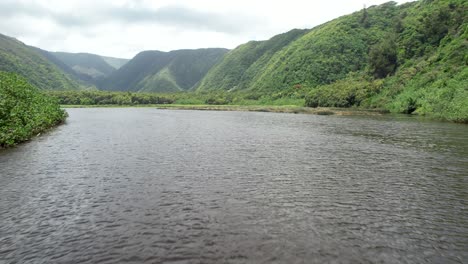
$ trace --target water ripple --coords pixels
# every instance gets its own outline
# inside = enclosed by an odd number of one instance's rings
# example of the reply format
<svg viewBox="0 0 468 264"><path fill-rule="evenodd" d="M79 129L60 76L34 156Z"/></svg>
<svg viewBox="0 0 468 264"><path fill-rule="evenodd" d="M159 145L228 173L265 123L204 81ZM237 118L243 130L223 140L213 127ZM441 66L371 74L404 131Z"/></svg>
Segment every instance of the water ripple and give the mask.
<svg viewBox="0 0 468 264"><path fill-rule="evenodd" d="M147 109L70 109L67 124L26 144L0 152L0 263L377 263L462 263L468 260L468 126L393 117L348 117L255 113L178 111Z"/></svg>

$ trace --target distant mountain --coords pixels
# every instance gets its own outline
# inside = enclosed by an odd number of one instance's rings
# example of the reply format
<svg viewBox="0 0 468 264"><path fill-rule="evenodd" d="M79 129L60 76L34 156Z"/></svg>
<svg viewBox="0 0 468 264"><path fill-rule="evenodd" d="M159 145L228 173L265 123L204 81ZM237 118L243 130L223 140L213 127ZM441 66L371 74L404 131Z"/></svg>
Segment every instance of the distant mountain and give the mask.
<svg viewBox="0 0 468 264"><path fill-rule="evenodd" d="M140 53L118 70L98 84L99 88L104 90L127 91L156 92L168 92L185 91L193 89L205 75L211 67L221 60L228 51L227 49L200 49L196 50L178 50L169 52L151 51L145 51Z"/></svg>
<svg viewBox="0 0 468 264"><path fill-rule="evenodd" d="M75 90L79 88L78 83L72 79L72 76L65 71L61 70L57 65L49 60L43 53L36 49L28 46L21 42L13 38L0 34L0 71L12 72L20 75L27 79L27 81L41 89L54 90Z"/></svg>
<svg viewBox="0 0 468 264"><path fill-rule="evenodd" d="M52 52L52 54L67 65L74 70L77 74L86 76L93 82L100 80L105 78L115 71L116 69L104 60L101 56L93 54L85 53L76 53L56 52Z"/></svg>
<svg viewBox="0 0 468 264"><path fill-rule="evenodd" d="M38 53L40 54L47 59L47 60L55 65L64 72L68 74L73 76L76 74L75 71L52 53L48 51L32 46L30 46L28 47L34 50Z"/></svg>
<svg viewBox="0 0 468 264"><path fill-rule="evenodd" d="M119 69L129 61L129 59L118 58L102 56L100 57L105 61L111 66L116 69Z"/></svg>
<svg viewBox="0 0 468 264"><path fill-rule="evenodd" d="M51 52L34 47L31 46L29 47L35 50L42 55L50 62L56 66L62 71L70 76L83 87L93 85L94 81L94 79L90 76L86 74L81 73L74 70L73 69L58 58Z"/></svg>

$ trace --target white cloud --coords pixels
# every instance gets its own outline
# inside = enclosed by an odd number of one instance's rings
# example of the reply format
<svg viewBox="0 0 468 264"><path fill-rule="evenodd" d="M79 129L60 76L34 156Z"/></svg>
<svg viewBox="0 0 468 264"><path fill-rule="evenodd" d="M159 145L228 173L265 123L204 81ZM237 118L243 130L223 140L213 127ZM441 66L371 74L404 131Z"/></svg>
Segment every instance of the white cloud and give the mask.
<svg viewBox="0 0 468 264"><path fill-rule="evenodd" d="M116 0L0 0L0 33L15 37L28 44L48 50L75 52L88 52L111 56L131 58L137 53L144 50L161 50L166 51L185 48L220 47L231 48L248 41L266 39L294 28L309 28L346 14L362 9L364 5L369 6L386 2L386 0L338 0L316 1L290 0L286 1L240 0L200 0L196 1L188 0ZM404 0L398 2L408 2Z"/></svg>

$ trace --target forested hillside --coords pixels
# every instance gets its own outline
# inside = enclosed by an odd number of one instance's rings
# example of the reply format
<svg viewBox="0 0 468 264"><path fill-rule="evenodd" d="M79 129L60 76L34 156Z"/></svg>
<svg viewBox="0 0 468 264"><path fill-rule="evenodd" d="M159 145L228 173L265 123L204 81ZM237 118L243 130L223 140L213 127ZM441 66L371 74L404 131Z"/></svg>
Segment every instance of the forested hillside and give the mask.
<svg viewBox="0 0 468 264"><path fill-rule="evenodd" d="M198 50L178 50L169 52L151 51L145 51L140 53L122 67L100 83L99 87L105 90L122 91L164 92L186 91L193 88L205 75L212 66L218 62L227 51L226 49L200 49Z"/></svg>
<svg viewBox="0 0 468 264"><path fill-rule="evenodd" d="M249 43L240 46L226 55L223 61L213 68L201 82L198 91L243 89L259 94L280 96L303 96L308 93L307 106L338 106L342 107L359 106L388 109L394 112L432 114L445 118L462 121L468 119L468 95L466 83L468 75L467 2L462 0L423 0L400 5L392 1L382 5L369 7L349 15L341 17L315 28L291 41L281 48L272 48L263 52L273 54L269 56L255 56L255 42ZM262 44L274 41L276 37Z"/></svg>
<svg viewBox="0 0 468 264"><path fill-rule="evenodd" d="M316 87L311 91L306 103L310 106L360 106L368 108L385 108L393 112L426 114L460 122L468 122L468 19L468 5L466 1L456 0L449 0L429 1L425 0L390 9L395 14L391 30L370 46L367 56L367 66L359 72L347 74L345 78L337 82Z"/></svg>
<svg viewBox="0 0 468 264"><path fill-rule="evenodd" d="M0 71L12 72L17 73L23 76L32 84L41 89L54 90L74 90L78 89L78 85L71 77L71 76L64 72L51 62L39 52L36 50L13 38L0 34Z"/></svg>
<svg viewBox="0 0 468 264"><path fill-rule="evenodd" d="M242 45L231 51L224 57L222 61L212 68L197 88L200 91L223 89L224 90L237 90L249 88L253 79L262 72L269 62L274 54L295 40L308 32L308 30L301 30L295 29L286 33L278 35L266 41L252 41Z"/></svg>

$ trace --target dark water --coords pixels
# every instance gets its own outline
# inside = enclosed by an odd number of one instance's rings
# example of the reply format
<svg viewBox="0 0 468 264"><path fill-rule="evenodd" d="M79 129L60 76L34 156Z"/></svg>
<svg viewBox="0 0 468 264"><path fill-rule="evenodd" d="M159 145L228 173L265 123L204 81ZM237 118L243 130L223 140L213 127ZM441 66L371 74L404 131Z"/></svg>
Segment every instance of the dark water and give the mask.
<svg viewBox="0 0 468 264"><path fill-rule="evenodd" d="M383 263L468 263L468 126L398 117L350 117L234 112L177 111L149 109L70 109L68 122L57 129L17 148L0 152L0 263Z"/></svg>

